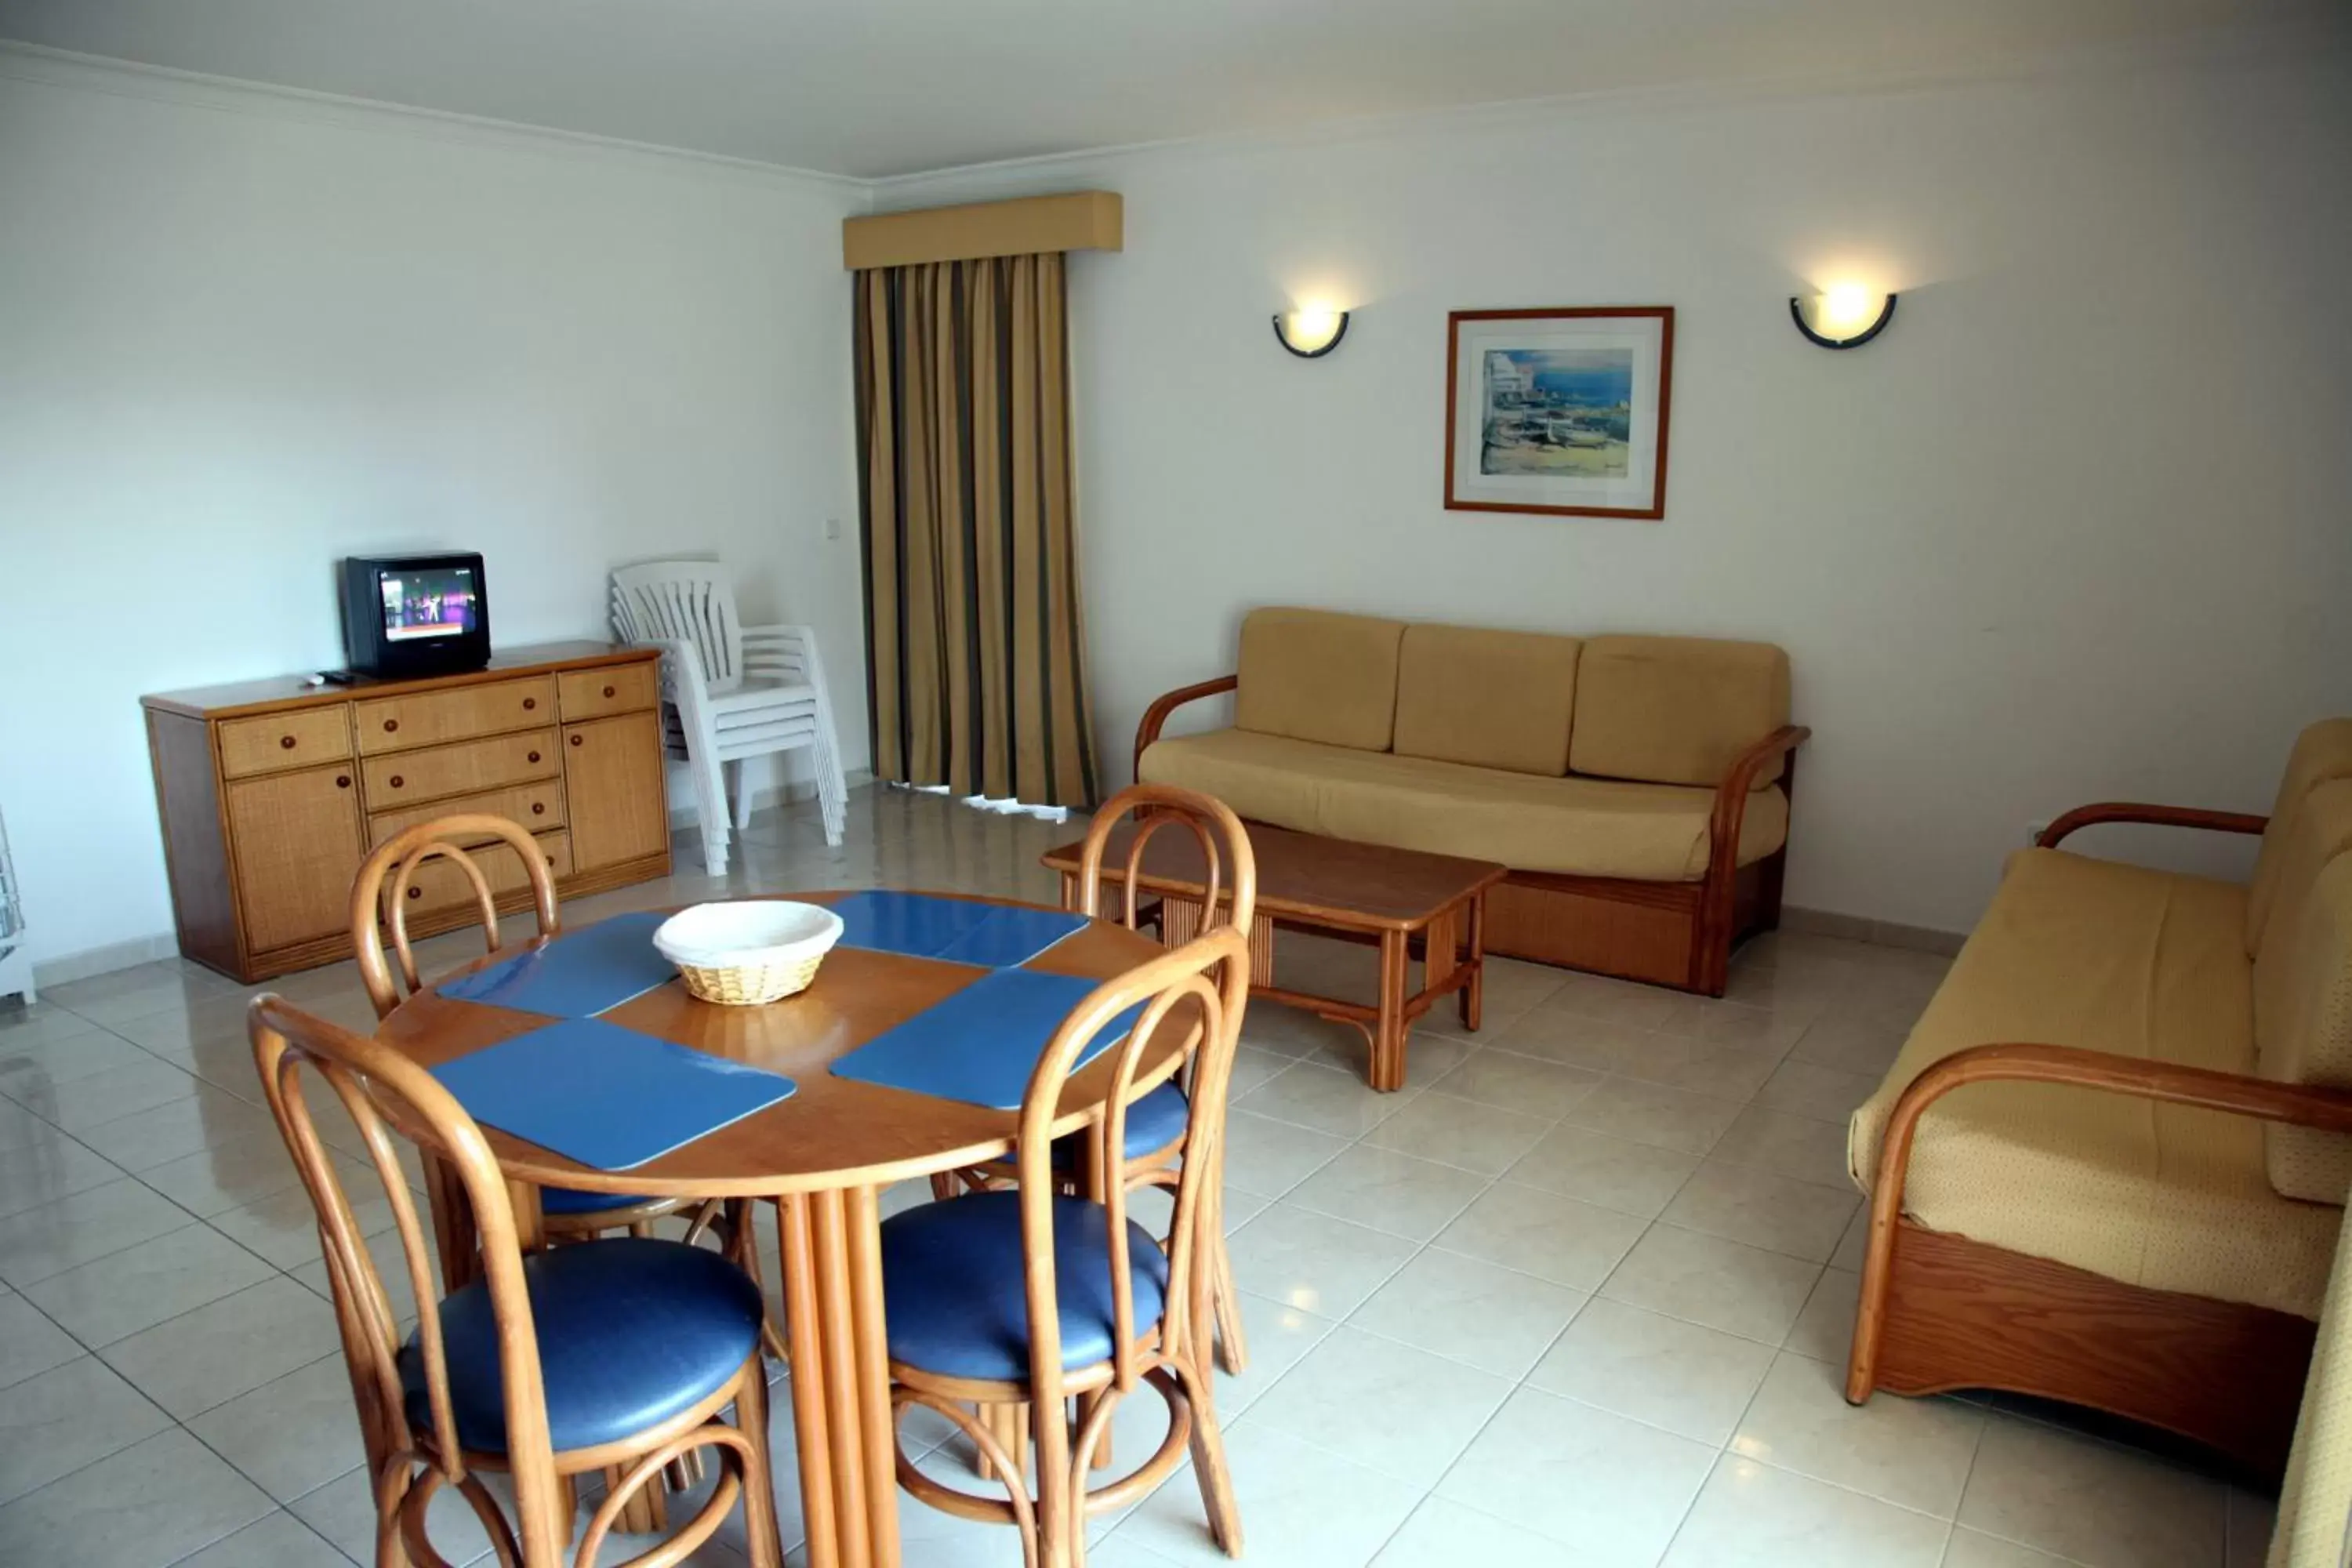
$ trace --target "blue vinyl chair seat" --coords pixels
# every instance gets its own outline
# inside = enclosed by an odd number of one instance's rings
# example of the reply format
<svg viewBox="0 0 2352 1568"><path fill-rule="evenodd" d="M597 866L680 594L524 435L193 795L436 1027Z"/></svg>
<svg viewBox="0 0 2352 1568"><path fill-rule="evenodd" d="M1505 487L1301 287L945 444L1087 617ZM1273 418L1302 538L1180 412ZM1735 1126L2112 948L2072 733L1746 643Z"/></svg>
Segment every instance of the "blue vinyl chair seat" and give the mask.
<svg viewBox="0 0 2352 1568"><path fill-rule="evenodd" d="M552 1215L573 1215L630 1206L650 1201L647 1197L551 1187L539 1189L542 1214Z"/></svg>
<svg viewBox="0 0 2352 1568"><path fill-rule="evenodd" d="M1128 1106L1124 1156L1132 1161L1167 1147L1183 1136L1189 1124L1190 1105L1180 1087L1171 1079ZM1076 1162L1076 1138L1058 1139L1053 1148L1053 1163L1056 1168L1067 1168Z"/></svg>
<svg viewBox="0 0 2352 1568"><path fill-rule="evenodd" d="M1017 1383L1029 1375L1029 1335L1018 1192L986 1192L923 1205L892 1216L882 1226L881 1260L886 1300L888 1355L895 1361L941 1375ZM1107 1208L1079 1197L1055 1196L1054 1205L1056 1279L1065 1370L1076 1370L1111 1358L1114 1321ZM1128 1225L1135 1327L1139 1334L1158 1324L1165 1309L1170 1261L1147 1229L1130 1221Z"/></svg>
<svg viewBox="0 0 2352 1568"><path fill-rule="evenodd" d="M559 1451L600 1445L635 1434L688 1410L728 1383L759 1346L763 1309L760 1289L739 1268L718 1253L667 1240L615 1237L526 1257L523 1265L538 1341L552 1445ZM469 1451L504 1452L507 1439L497 1327L487 1286L478 1281L446 1297L439 1306L457 1436ZM398 1358L409 1423L421 1434L433 1431L422 1351L414 1333Z"/></svg>

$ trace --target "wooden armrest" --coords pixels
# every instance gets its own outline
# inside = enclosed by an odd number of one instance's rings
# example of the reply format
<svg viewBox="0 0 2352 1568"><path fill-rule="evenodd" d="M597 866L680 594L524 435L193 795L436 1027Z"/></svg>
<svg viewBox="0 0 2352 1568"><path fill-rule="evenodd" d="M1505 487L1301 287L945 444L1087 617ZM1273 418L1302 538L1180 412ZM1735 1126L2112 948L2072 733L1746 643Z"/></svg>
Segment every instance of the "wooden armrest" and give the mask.
<svg viewBox="0 0 2352 1568"><path fill-rule="evenodd" d="M1159 739L1165 721L1175 710L1188 702L1236 690L1239 678L1235 673L1174 689L1155 700L1147 710L1139 725L1134 746L1134 761L1139 766L1143 752Z"/></svg>
<svg viewBox="0 0 2352 1568"><path fill-rule="evenodd" d="M1954 1053L1934 1063L1909 1084L1897 1100L1884 1133L1871 1194L1870 1233L1846 1397L1854 1404L1867 1397L1885 1324L1884 1310L1910 1153L1919 1119L1927 1108L1948 1092L1975 1083L2021 1080L2081 1087L2339 1132L2352 1132L2352 1092L2318 1086L2283 1083L2252 1077L2056 1045L2013 1043L1979 1046Z"/></svg>
<svg viewBox="0 0 2352 1568"><path fill-rule="evenodd" d="M2107 802L2083 805L2066 812L2046 826L2035 840L2039 847L2054 847L2072 833L2085 826L2111 823L2136 823L2205 829L2215 831L2258 835L2264 831L2269 818L2263 816L2140 803Z"/></svg>

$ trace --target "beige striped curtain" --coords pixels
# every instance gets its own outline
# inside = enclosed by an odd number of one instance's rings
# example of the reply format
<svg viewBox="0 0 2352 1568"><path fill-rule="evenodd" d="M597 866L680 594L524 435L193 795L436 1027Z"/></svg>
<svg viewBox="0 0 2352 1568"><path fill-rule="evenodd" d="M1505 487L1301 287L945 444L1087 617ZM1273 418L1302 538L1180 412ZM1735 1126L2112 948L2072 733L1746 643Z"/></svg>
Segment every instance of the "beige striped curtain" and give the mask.
<svg viewBox="0 0 2352 1568"><path fill-rule="evenodd" d="M1056 253L913 265L856 272L855 350L873 759L877 777L1038 805L1088 805L1095 800L1097 773L1087 684L1074 520L1063 255Z"/></svg>

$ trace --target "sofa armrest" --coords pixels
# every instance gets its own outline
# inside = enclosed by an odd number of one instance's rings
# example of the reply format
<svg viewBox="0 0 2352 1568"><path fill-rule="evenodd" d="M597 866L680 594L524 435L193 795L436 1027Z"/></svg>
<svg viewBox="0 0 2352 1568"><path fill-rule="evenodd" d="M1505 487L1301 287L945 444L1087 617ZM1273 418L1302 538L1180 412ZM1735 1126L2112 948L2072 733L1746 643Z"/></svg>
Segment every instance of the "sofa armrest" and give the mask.
<svg viewBox="0 0 2352 1568"><path fill-rule="evenodd" d="M2108 802L2083 805L2068 811L2047 826L2036 838L2038 847L2055 847L2067 837L2082 827L2108 823L2140 823L2260 836L2266 828L2268 818L2263 816L2141 803Z"/></svg>
<svg viewBox="0 0 2352 1568"><path fill-rule="evenodd" d="M1868 1241L1846 1394L1850 1403L1859 1404L1870 1394L1885 1323L1885 1306L1910 1152L1919 1120L1935 1101L1958 1088L1990 1081L2036 1082L2084 1088L2352 1134L2352 1091L2268 1079L2070 1047L2011 1042L1974 1047L1945 1057L1919 1074L1899 1095L1883 1135L1871 1192Z"/></svg>
<svg viewBox="0 0 2352 1568"><path fill-rule="evenodd" d="M1155 700L1147 710L1139 725L1134 746L1133 763L1139 767L1142 754L1158 739L1168 718L1179 708L1192 701L1237 690L1238 674L1229 674L1215 679L1174 689Z"/></svg>

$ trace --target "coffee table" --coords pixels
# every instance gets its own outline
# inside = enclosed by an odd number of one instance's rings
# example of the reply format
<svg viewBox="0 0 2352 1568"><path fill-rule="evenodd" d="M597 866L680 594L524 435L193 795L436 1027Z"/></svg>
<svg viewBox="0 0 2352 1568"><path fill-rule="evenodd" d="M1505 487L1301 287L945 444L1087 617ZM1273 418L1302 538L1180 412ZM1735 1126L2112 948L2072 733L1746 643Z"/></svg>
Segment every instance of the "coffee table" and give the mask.
<svg viewBox="0 0 2352 1568"><path fill-rule="evenodd" d="M1369 1080L1374 1090L1395 1091L1404 1083L1407 1038L1412 1023L1448 994L1456 994L1465 1028L1478 1028L1482 1005L1486 895L1507 872L1500 864L1388 847L1253 824L1248 829L1257 872L1257 902L1250 937L1253 994L1362 1027L1370 1045ZM1279 926L1378 944L1380 997L1375 1005L1287 990L1275 984L1274 931ZM1147 840L1137 876L1138 890L1160 895L1161 938L1173 947L1201 930L1206 867L1193 835L1162 830ZM1101 879L1108 886L1124 886L1135 825L1125 821L1113 829L1102 859ZM1061 874L1064 906L1076 908L1082 839L1050 849L1042 862ZM1423 950L1423 986L1407 995L1411 951L1417 941ZM1229 878L1220 901L1230 898Z"/></svg>

